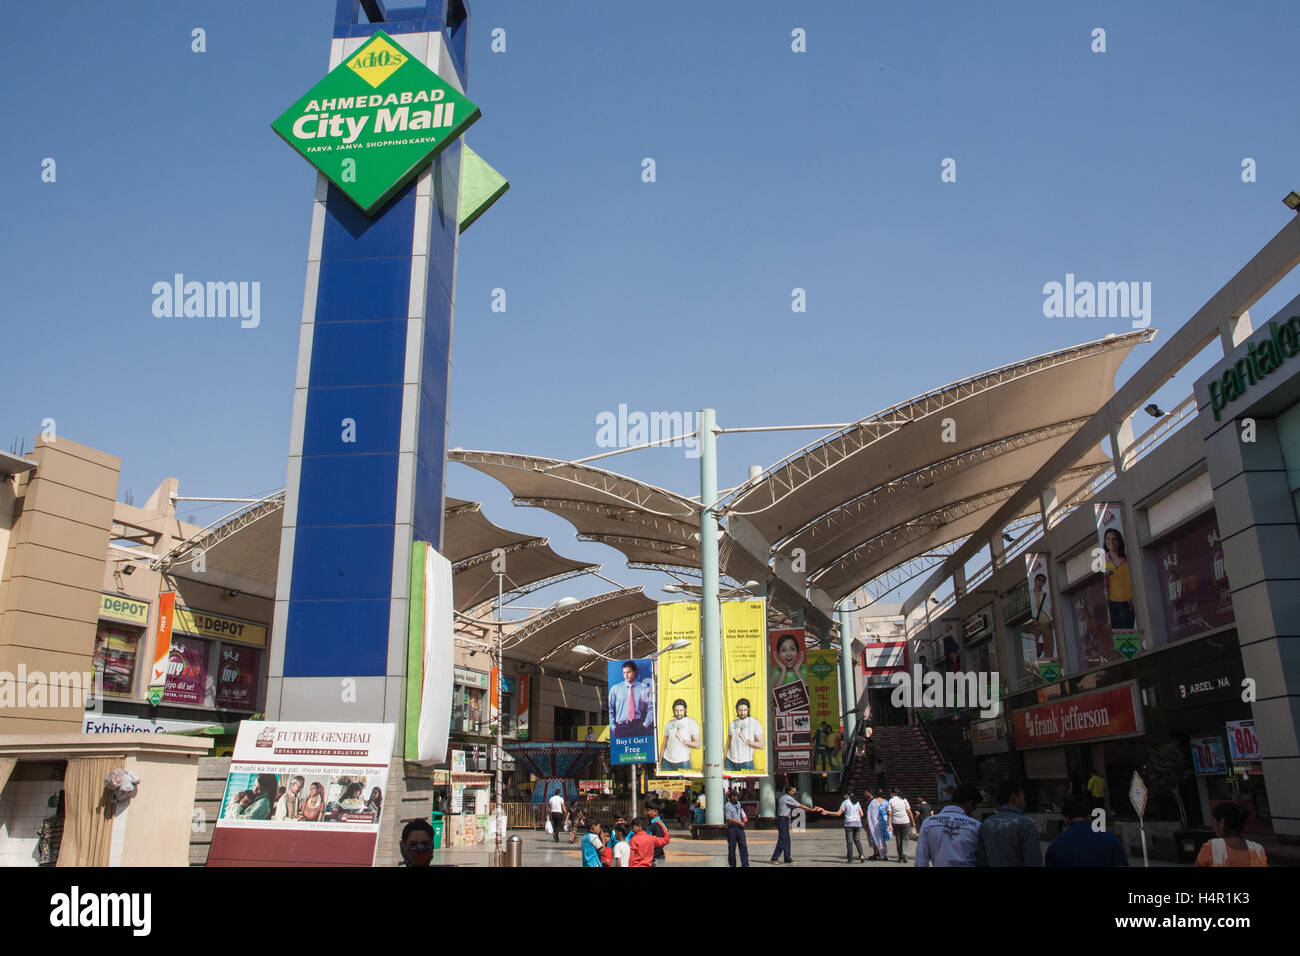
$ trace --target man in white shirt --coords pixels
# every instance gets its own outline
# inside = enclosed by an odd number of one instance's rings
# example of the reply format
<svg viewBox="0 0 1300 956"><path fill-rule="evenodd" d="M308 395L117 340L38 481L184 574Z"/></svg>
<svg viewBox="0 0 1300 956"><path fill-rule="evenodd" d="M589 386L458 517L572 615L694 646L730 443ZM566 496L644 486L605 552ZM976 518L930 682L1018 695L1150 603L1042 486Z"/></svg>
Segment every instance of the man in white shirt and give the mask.
<svg viewBox="0 0 1300 956"><path fill-rule="evenodd" d="M565 813L565 805L561 792L558 788L548 802L548 806L553 833L554 842L559 842L559 833L563 828Z"/></svg>
<svg viewBox="0 0 1300 956"><path fill-rule="evenodd" d="M898 853L898 863L907 863L905 853L905 840L909 828L916 825L915 817L909 803L894 789L888 802L892 828Z"/></svg>
<svg viewBox="0 0 1300 956"><path fill-rule="evenodd" d="M666 723L662 749L661 767L662 771L691 771L691 750L697 750L701 748L699 724L687 715L687 705L684 699L679 698L673 702L672 708L674 717Z"/></svg>
<svg viewBox="0 0 1300 956"><path fill-rule="evenodd" d="M735 707L737 718L730 722L723 768L728 771L754 770L754 751L765 747L762 725L754 718L750 716L750 702L745 698L740 698Z"/></svg>

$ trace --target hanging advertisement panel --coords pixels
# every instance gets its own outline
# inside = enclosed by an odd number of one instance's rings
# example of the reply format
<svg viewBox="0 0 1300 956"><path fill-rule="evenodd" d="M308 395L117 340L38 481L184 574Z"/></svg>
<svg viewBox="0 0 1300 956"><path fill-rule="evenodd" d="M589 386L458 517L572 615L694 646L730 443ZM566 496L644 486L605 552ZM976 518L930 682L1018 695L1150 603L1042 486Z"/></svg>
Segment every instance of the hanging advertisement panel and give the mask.
<svg viewBox="0 0 1300 956"><path fill-rule="evenodd" d="M702 690L702 658L700 636L700 608L697 602L662 603L658 607L657 646L661 653L656 663L658 683L658 721L660 742L657 775L703 776ZM668 651L664 649L676 641L688 641L688 646Z"/></svg>
<svg viewBox="0 0 1300 956"><path fill-rule="evenodd" d="M724 712L724 776L763 776L769 772L767 748L769 743L766 602L762 600L721 601L721 631L723 658Z"/></svg>
<svg viewBox="0 0 1300 956"><path fill-rule="evenodd" d="M656 713L653 662L649 657L608 662L607 669L608 703L610 727L610 765L654 763L656 759L656 745L655 728Z"/></svg>

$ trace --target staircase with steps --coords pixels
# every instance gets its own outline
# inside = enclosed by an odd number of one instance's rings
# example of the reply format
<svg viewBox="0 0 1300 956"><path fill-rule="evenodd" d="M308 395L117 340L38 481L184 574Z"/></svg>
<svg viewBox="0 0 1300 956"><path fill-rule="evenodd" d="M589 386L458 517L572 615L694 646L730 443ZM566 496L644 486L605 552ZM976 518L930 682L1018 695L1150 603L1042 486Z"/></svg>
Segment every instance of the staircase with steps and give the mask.
<svg viewBox="0 0 1300 956"><path fill-rule="evenodd" d="M888 787L897 787L910 802L923 795L932 803L937 799L936 775L946 772L942 759L930 744L924 733L915 725L874 727L871 740L873 753L871 760L856 760L849 786L860 794L864 790L875 790L878 784L878 772L883 770L883 782Z"/></svg>

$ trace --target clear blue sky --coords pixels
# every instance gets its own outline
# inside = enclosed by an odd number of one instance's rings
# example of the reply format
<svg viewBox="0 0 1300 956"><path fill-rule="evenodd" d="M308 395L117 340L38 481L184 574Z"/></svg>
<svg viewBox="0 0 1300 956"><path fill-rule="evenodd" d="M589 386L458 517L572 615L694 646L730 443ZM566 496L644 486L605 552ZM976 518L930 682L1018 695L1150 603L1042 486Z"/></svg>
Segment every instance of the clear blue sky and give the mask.
<svg viewBox="0 0 1300 956"><path fill-rule="evenodd" d="M469 92L484 114L466 139L513 183L510 193L461 240L449 445L568 457L593 455L600 411L717 408L721 425L852 421L912 395L1011 361L1125 330L1125 321L1043 318L1043 284L1065 278L1150 281L1157 340L1197 310L1292 215L1279 200L1299 183L1295 55L1297 4L1105 3L1049 11L1043 3L888 5L851 2L634 4L474 0ZM326 71L334 0L106 4L70 0L10 20L0 43L7 92L0 169L11 210L0 240L5 355L4 446L54 417L59 434L118 455L137 504L169 474L191 495L259 496L284 484L314 171L271 132L269 123ZM245 330L235 320L154 318L150 286L180 271L191 279L260 281L262 326ZM561 553L603 561L611 578L639 583L614 550L577 543L563 520L512 506L503 487L461 466L449 466L447 493L480 500L497 524L547 535ZM725 487L814 438L812 433L723 438L720 483ZM698 462L669 449L614 458L608 467L694 495ZM1300 290L1292 279L1254 311L1265 317ZM1191 387L1187 376L1160 398L1173 406ZM191 28L207 30L207 53L191 53ZM1106 29L1107 53L1090 52L1092 28ZM957 160L957 183L939 181L944 157ZM508 312L491 312L491 289L506 289ZM791 313L792 288L806 289L807 313ZM1242 158L1257 160L1257 183L1241 182ZM807 30L807 53L791 52L793 28ZM41 182L43 158L57 160L57 183ZM507 52L490 52L493 28L506 29ZM641 182L642 158L656 160L657 183ZM204 522L221 512L189 507Z"/></svg>

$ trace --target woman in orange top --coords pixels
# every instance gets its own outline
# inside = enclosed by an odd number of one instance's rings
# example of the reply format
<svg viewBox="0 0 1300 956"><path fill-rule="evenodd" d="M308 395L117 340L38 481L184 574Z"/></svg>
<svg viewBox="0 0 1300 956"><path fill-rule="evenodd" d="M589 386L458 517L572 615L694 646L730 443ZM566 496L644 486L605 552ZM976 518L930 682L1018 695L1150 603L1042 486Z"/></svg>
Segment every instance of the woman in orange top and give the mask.
<svg viewBox="0 0 1300 956"><path fill-rule="evenodd" d="M1222 803L1213 808L1215 839L1205 842L1198 854L1195 865L1202 867L1264 867L1268 865L1266 855L1262 847L1253 841L1245 840L1242 835L1248 816L1247 811L1239 805L1231 803Z"/></svg>

